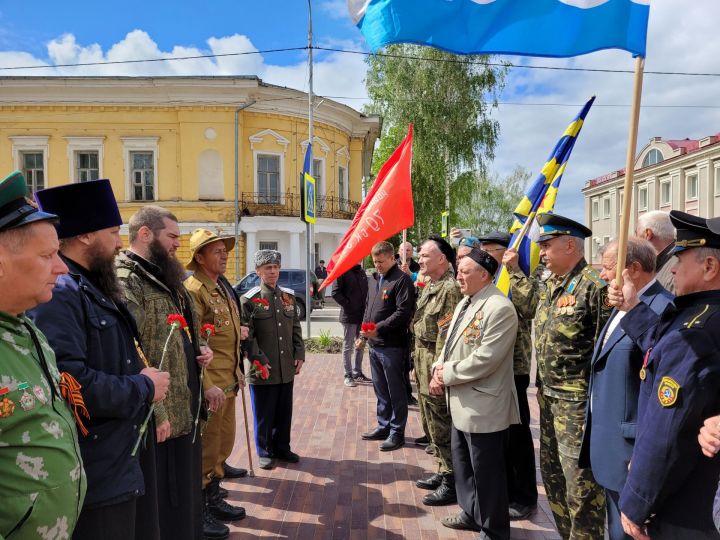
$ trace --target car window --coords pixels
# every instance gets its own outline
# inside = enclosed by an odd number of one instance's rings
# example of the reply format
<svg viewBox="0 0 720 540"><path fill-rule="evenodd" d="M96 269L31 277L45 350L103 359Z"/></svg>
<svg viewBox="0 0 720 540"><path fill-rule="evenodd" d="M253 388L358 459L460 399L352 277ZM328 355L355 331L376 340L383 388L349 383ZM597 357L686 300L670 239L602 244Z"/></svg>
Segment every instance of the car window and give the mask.
<svg viewBox="0 0 720 540"><path fill-rule="evenodd" d="M301 271L293 271L292 273L293 281L292 279L292 284L296 289L299 285L301 287L304 285L305 281L305 273Z"/></svg>
<svg viewBox="0 0 720 540"><path fill-rule="evenodd" d="M257 285L259 281L259 276L254 273L245 277L240 283L240 288L244 290L252 288Z"/></svg>
<svg viewBox="0 0 720 540"><path fill-rule="evenodd" d="M290 275L289 271L285 270L281 270L279 276L278 283L280 286L289 287L290 285Z"/></svg>

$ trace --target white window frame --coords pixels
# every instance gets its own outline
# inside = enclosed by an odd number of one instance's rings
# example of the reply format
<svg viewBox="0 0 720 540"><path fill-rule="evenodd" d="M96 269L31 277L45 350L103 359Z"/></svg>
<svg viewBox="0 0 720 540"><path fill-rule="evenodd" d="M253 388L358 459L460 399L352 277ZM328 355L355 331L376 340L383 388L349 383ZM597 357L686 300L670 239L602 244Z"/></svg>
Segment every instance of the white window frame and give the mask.
<svg viewBox="0 0 720 540"><path fill-rule="evenodd" d="M159 155L159 141L160 137L156 136L148 137L121 137L121 141L123 145L123 155L125 175L125 188L126 192L125 201L130 202L135 202L133 195L134 191L133 187L132 168L130 157L130 152L153 152L153 158L154 182L153 190L154 200L159 200L159 191L158 180L160 171L158 167Z"/></svg>
<svg viewBox="0 0 720 540"><path fill-rule="evenodd" d="M618 207L618 214L620 217L623 213L624 197L624 191L618 191L617 193Z"/></svg>
<svg viewBox="0 0 720 540"><path fill-rule="evenodd" d="M647 211L649 204L649 196L648 184L638 186L637 194L639 195L637 197L638 207L638 211ZM641 192L644 192L644 204L641 198Z"/></svg>
<svg viewBox="0 0 720 540"><path fill-rule="evenodd" d="M720 162L716 162L714 165L714 195L716 196L720 196Z"/></svg>
<svg viewBox="0 0 720 540"><path fill-rule="evenodd" d="M600 199L598 198L593 198L591 201L591 220L594 221L598 221L600 218Z"/></svg>
<svg viewBox="0 0 720 540"><path fill-rule="evenodd" d="M606 219L610 217L611 211L611 200L609 194L601 199L602 207L602 215L603 219Z"/></svg>
<svg viewBox="0 0 720 540"><path fill-rule="evenodd" d="M103 176L104 142L105 137L87 137L81 136L79 137L65 137L67 144L67 153L69 165L69 178L71 182L78 183L79 179L77 176L77 157L78 153L87 152L97 152L98 156L98 178L102 180Z"/></svg>
<svg viewBox="0 0 720 540"><path fill-rule="evenodd" d="M695 171L686 174L685 179L685 201L697 201L699 193L699 171ZM694 177L695 189L695 196L689 196L690 179Z"/></svg>
<svg viewBox="0 0 720 540"><path fill-rule="evenodd" d="M349 200L349 182L348 167L338 164L337 170L338 192L338 206L342 211L346 211L349 206L348 202ZM340 184L340 172L341 170L345 172L344 177L344 182L342 186Z"/></svg>
<svg viewBox="0 0 720 540"><path fill-rule="evenodd" d="M326 170L325 166L326 162L325 158L312 157L312 164L311 173L316 181L316 196L324 196L327 190L327 179ZM314 173L314 164L316 161L320 162L320 188L322 189L317 189L317 178Z"/></svg>
<svg viewBox="0 0 720 540"><path fill-rule="evenodd" d="M667 206L672 204L672 181L669 177L668 179L664 179L660 181L659 185L660 189L660 206ZM664 194L664 190L667 185L668 197L666 201L663 196Z"/></svg>
<svg viewBox="0 0 720 540"><path fill-rule="evenodd" d="M12 143L12 153L14 168L16 170L22 170L23 166L22 153L43 153L44 188L49 187L48 182L49 141L49 136L9 136Z"/></svg>
<svg viewBox="0 0 720 540"><path fill-rule="evenodd" d="M260 155L275 156L279 158L279 175L280 173L279 183L278 204L285 204L285 165L284 160L285 152L279 152L260 150L253 150L253 157L254 193L259 194L258 159Z"/></svg>

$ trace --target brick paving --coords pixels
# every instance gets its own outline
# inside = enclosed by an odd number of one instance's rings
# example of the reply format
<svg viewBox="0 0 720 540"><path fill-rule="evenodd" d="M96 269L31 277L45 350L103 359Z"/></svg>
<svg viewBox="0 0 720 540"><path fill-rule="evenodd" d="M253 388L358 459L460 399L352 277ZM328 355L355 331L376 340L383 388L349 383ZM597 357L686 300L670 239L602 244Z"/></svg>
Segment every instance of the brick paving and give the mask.
<svg viewBox="0 0 720 540"><path fill-rule="evenodd" d="M375 426L375 400L371 383L348 389L342 383L343 368L340 355L310 355L300 377L296 378L292 438L293 449L302 457L299 464L283 464L267 472L257 468L254 450L255 477L223 482L230 493L228 501L245 506L248 518L231 525L231 539L262 538L357 540L444 540L477 538L477 533L451 530L441 526L440 518L458 513L458 506L430 507L422 505L421 498L428 492L414 487L414 481L435 471L434 459L412 443L394 452L379 452L377 441L362 441L359 434ZM538 475L540 499L537 511L527 521L512 522L512 539L558 539L541 482ZM228 461L235 466L248 467L248 459L241 404L237 403L238 430L233 454ZM422 435L417 407L411 407L406 434L407 441ZM530 388L530 401L533 434L537 453L539 430L535 390ZM250 416L249 395L245 395Z"/></svg>

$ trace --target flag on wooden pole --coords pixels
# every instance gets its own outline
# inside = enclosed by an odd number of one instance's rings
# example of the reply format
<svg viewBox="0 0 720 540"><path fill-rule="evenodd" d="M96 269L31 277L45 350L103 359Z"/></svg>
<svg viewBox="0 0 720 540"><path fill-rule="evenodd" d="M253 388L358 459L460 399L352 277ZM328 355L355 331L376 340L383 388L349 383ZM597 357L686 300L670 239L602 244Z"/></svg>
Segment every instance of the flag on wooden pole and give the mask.
<svg viewBox="0 0 720 540"><path fill-rule="evenodd" d="M405 138L382 167L368 195L356 214L348 231L332 256L328 265L328 275L321 285L321 289L327 286L369 254L373 245L386 239L404 229L411 227L414 223L414 210L411 185L412 140L413 128L411 123Z"/></svg>

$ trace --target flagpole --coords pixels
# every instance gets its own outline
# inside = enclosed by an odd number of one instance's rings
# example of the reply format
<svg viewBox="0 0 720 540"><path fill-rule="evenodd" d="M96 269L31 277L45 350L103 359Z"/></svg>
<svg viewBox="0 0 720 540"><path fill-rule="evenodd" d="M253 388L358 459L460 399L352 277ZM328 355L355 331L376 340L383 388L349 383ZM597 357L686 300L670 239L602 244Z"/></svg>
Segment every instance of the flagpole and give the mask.
<svg viewBox="0 0 720 540"><path fill-rule="evenodd" d="M625 169L623 212L619 231L617 254L616 281L619 286L623 285L622 271L625 266L630 219L631 205L633 190L634 166L635 163L641 100L645 58L637 55L635 63L633 94Z"/></svg>
<svg viewBox="0 0 720 540"><path fill-rule="evenodd" d="M311 0L308 0L308 63L309 81L308 104L308 120L309 148L312 148L314 132L313 119L313 78L312 15ZM306 323L307 338L311 338L311 312L313 299L311 293L311 224L306 221ZM310 169L307 173L312 174L312 153L310 159Z"/></svg>

